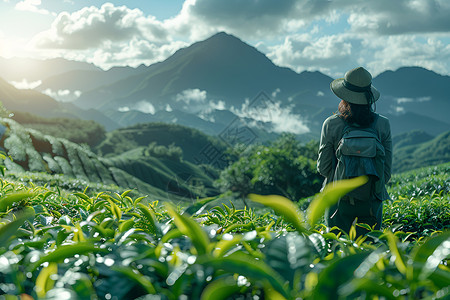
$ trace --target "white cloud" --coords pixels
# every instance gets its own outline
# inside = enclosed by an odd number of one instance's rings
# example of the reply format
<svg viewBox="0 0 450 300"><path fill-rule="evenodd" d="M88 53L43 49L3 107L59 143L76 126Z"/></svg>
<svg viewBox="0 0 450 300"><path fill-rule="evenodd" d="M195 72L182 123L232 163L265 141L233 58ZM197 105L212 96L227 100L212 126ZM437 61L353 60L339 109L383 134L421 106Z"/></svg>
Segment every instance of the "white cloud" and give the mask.
<svg viewBox="0 0 450 300"><path fill-rule="evenodd" d="M152 116L155 112L155 109L153 105L150 103L146 101L141 101L137 103L133 106L134 109L147 114L152 114Z"/></svg>
<svg viewBox="0 0 450 300"><path fill-rule="evenodd" d="M354 31L374 33L382 35L413 33L448 32L450 27L450 2L446 0L401 0L393 1L389 0L367 1L358 0L359 3L355 3L349 7L351 10L348 21Z"/></svg>
<svg viewBox="0 0 450 300"><path fill-rule="evenodd" d="M118 110L120 112L129 112L130 110L131 109L127 106L122 106L124 107L119 107Z"/></svg>
<svg viewBox="0 0 450 300"><path fill-rule="evenodd" d="M41 6L42 2L41 0L25 0L19 2L15 5L15 9L18 10L24 11L28 11L32 12L47 15L51 13L49 11L38 7Z"/></svg>
<svg viewBox="0 0 450 300"><path fill-rule="evenodd" d="M432 97L428 96L426 97L421 97L416 100L419 102L426 102L431 101Z"/></svg>
<svg viewBox="0 0 450 300"><path fill-rule="evenodd" d="M414 99L410 98L403 97L401 98L396 98L396 102L399 104L404 103L409 103L414 101Z"/></svg>
<svg viewBox="0 0 450 300"><path fill-rule="evenodd" d="M168 112L172 112L173 110L171 106L169 105L171 104L167 104L165 110Z"/></svg>
<svg viewBox="0 0 450 300"><path fill-rule="evenodd" d="M217 101L219 102L210 101L209 104L210 108L214 110L225 110L226 108L225 102L221 100Z"/></svg>
<svg viewBox="0 0 450 300"><path fill-rule="evenodd" d="M421 102L426 102L431 101L432 97L428 96L424 97L414 98L403 97L394 99L397 103L398 104L406 103Z"/></svg>
<svg viewBox="0 0 450 300"><path fill-rule="evenodd" d="M99 8L93 6L84 8L71 14L64 12L60 13L52 24L51 28L47 31L41 33L35 37L34 41L37 47L44 48L75 49L85 49L101 47L106 43L128 41L134 38L144 39L151 42L162 43L167 42L168 32L162 27L162 23L156 20L153 16L145 17L140 9L130 9L124 6L117 7L110 3L105 3Z"/></svg>
<svg viewBox="0 0 450 300"><path fill-rule="evenodd" d="M118 108L118 111L121 112L128 112L133 110L135 111L139 111L143 113L150 114L155 114L155 109L153 105L147 101L143 100L142 100L130 106L123 106Z"/></svg>
<svg viewBox="0 0 450 300"><path fill-rule="evenodd" d="M24 78L22 81L10 81L9 83L15 87L17 89L34 89L42 84L42 81L40 80L36 81L28 82L28 80Z"/></svg>
<svg viewBox="0 0 450 300"><path fill-rule="evenodd" d="M249 101L247 99L240 109L231 108L231 111L241 118L250 119L249 125L254 126L259 126L260 123L269 124L269 128L265 128L270 131L278 133L287 132L297 134L302 134L310 132L310 130L301 116L297 114L292 113L292 107L282 107L280 102L265 101L262 105L255 106L251 106Z"/></svg>
<svg viewBox="0 0 450 300"><path fill-rule="evenodd" d="M348 39L346 35L334 35L319 37L315 37L309 34L297 34L286 37L283 44L270 47L271 51L268 55L277 65L290 67L299 72L305 70L320 70L326 74L334 73L332 69L338 69L344 65L350 63L354 60L352 53L352 43Z"/></svg>
<svg viewBox="0 0 450 300"><path fill-rule="evenodd" d="M58 15L49 29L35 36L32 44L42 50L41 54L51 56L61 55L69 59L85 60L105 68L120 65L136 66L143 63L148 65L165 59L182 47L206 38L219 31L225 31L255 45L278 65L289 67L297 71L317 70L332 76L341 76L346 70L359 65L367 66L374 75L385 70L410 65L420 66L448 75L450 68L450 47L446 39L450 39L450 0L385 0L369 1L363 0L341 1L294 0L278 1L266 0L252 1L230 0L226 1L198 0L186 0L179 14L169 19L159 20L153 16L144 14L141 10L106 3L99 7L87 7L72 13L63 12ZM25 0L20 2L39 8L41 0ZM280 37L286 37L280 45Z"/></svg>
<svg viewBox="0 0 450 300"><path fill-rule="evenodd" d="M363 40L362 44L368 53L365 53L368 66L376 73L382 72L387 69L394 70L402 66L418 66L433 70L439 73L448 74L450 67L450 45L446 44L435 38L428 38L425 43L421 42L418 37L414 36L395 36L372 38L367 38Z"/></svg>
<svg viewBox="0 0 450 300"><path fill-rule="evenodd" d="M74 101L80 97L82 93L82 92L78 90L72 91L66 89L64 90L60 90L54 91L50 89L45 89L42 93L47 95L60 102L70 102Z"/></svg>
<svg viewBox="0 0 450 300"><path fill-rule="evenodd" d="M207 95L206 91L203 91L199 89L188 89L176 95L176 101L179 102L183 102L187 104L188 105L192 102L196 103L200 103L205 102Z"/></svg>

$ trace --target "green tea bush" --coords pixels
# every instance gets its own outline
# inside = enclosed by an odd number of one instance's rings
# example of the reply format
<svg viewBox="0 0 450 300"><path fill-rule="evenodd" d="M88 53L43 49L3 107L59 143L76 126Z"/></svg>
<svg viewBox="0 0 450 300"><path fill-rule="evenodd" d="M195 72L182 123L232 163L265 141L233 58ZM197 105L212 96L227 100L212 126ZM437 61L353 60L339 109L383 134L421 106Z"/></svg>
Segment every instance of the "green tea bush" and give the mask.
<svg viewBox="0 0 450 300"><path fill-rule="evenodd" d="M388 190L393 201L386 201L384 205L384 214L383 221L385 227L394 227L402 231L411 233L410 238L418 238L429 235L437 230L442 231L450 229L450 164L443 164L441 165L429 167L394 175L391 179Z"/></svg>
<svg viewBox="0 0 450 300"><path fill-rule="evenodd" d="M218 198L204 199L188 207L180 208L167 203L151 202L142 197L132 198L130 191L89 193L55 190L37 186L30 188L22 184L0 180L0 295L9 298L21 296L39 299L52 299L65 295L79 299L142 299L146 298L171 299L370 299L443 299L449 294L450 270L448 266L450 232L437 232L411 245L400 241L403 235L400 231L370 231L366 236L356 237L354 228L347 234L335 234L322 225L316 223L325 208L351 189L361 184L358 179L341 183L326 190L312 201L306 219L295 204L280 196L263 196L251 195L249 200L265 206L264 214L248 209L237 209L232 205L215 205L206 212L204 207L222 199ZM236 227L234 221L241 222L242 226Z"/></svg>
<svg viewBox="0 0 450 300"><path fill-rule="evenodd" d="M63 173L62 169L57 161L48 153L44 153L43 156L42 156L47 165L50 170L51 173L62 174L64 174Z"/></svg>

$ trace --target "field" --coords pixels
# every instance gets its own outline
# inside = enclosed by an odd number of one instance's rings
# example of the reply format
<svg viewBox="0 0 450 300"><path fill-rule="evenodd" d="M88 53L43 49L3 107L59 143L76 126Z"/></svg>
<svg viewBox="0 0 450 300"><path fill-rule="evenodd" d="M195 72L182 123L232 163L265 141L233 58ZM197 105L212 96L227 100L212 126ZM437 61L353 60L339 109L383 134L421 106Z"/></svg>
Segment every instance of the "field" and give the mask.
<svg viewBox="0 0 450 300"><path fill-rule="evenodd" d="M448 265L450 250L450 163L394 175L388 190L393 200L385 202L383 230L379 231L368 229L367 235L357 237L355 227L347 234L335 230L331 231L321 224L321 217L325 208L335 202L340 196L361 183L362 178L344 182L315 196L306 210L299 209L299 204L280 196L249 195L246 201L250 207L238 208L224 196L202 199L190 206L178 206L146 197L135 197L128 191L120 191L112 186L102 191L103 186L87 188L82 181L64 183L64 177L45 186L33 185L33 180L20 181L20 176L4 177L0 182L0 299L122 299L402 299L449 299L450 270Z"/></svg>

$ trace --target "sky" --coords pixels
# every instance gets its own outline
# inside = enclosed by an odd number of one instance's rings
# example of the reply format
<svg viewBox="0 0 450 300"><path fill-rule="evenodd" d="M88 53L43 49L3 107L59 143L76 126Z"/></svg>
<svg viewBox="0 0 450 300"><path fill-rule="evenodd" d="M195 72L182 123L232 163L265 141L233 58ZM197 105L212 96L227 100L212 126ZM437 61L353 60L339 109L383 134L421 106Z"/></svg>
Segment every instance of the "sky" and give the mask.
<svg viewBox="0 0 450 300"><path fill-rule="evenodd" d="M347 70L359 66L365 66L374 76L386 70L395 70L403 66L420 66L444 75L450 75L450 0L279 0L143 0L112 1L82 0L0 0L0 57L64 58L93 63L104 69L114 66L150 64L164 60L177 50L222 31L232 34L261 51L277 65L291 68L296 71L319 71L333 77L342 77Z"/></svg>

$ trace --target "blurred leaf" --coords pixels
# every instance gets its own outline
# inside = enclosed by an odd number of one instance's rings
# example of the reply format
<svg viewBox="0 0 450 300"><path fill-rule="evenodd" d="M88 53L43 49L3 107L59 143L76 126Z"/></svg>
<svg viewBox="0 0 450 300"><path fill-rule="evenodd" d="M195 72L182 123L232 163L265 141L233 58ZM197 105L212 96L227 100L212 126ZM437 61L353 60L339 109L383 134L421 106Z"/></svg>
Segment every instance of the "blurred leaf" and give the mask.
<svg viewBox="0 0 450 300"><path fill-rule="evenodd" d="M317 233L314 233L308 236L308 237L312 243L313 246L320 258L322 258L326 256L327 254L327 245L325 239L321 234Z"/></svg>
<svg viewBox="0 0 450 300"><path fill-rule="evenodd" d="M413 264L414 279L424 280L431 274L434 272L443 259L450 257L450 232L446 232L431 238L427 240L424 244L419 247L417 247L413 253L413 257L414 265Z"/></svg>
<svg viewBox="0 0 450 300"><path fill-rule="evenodd" d="M315 288L312 295L312 299L317 300L321 300L338 299L339 297L338 291L340 287L352 279L353 279L355 270L367 257L370 253L360 253L342 258L334 262L319 273L318 283Z"/></svg>
<svg viewBox="0 0 450 300"><path fill-rule="evenodd" d="M363 292L364 298L375 299L379 299L381 295L383 300L384 299L394 300L399 298L394 296L395 287L388 287L384 285L380 285L378 281L374 281L366 278L361 278L359 279L355 279L350 282L339 289L339 296L346 298L350 298L357 292Z"/></svg>
<svg viewBox="0 0 450 300"><path fill-rule="evenodd" d="M241 235L236 235L231 239L229 240L225 240L223 239L216 243L214 253L213 251L214 256L219 257L223 256L228 250L234 246L236 246L243 238L243 236Z"/></svg>
<svg viewBox="0 0 450 300"><path fill-rule="evenodd" d="M235 252L226 257L212 258L209 257L200 261L199 263L212 267L217 270L221 269L232 274L239 272L239 274L255 281L265 284L266 282L285 298L288 298L288 293L284 286L285 281L283 279L278 273L261 260L257 260L251 255L240 252Z"/></svg>
<svg viewBox="0 0 450 300"><path fill-rule="evenodd" d="M197 201L192 205L188 207L184 210L182 214L188 213L187 214L192 216L193 215L200 214L209 203L217 199L219 197L208 197L210 198L201 199Z"/></svg>
<svg viewBox="0 0 450 300"><path fill-rule="evenodd" d="M204 289L200 299L203 300L222 300L229 299L233 295L237 293L242 288L237 285L236 281L233 277L229 276L228 277L220 278L215 280L206 286L206 288Z"/></svg>
<svg viewBox="0 0 450 300"><path fill-rule="evenodd" d="M308 219L311 226L313 226L322 216L327 208L333 205L339 201L339 199L354 189L364 184L368 181L368 176L362 176L354 178L338 181L327 184L323 191L314 198L309 206L308 211Z"/></svg>
<svg viewBox="0 0 450 300"><path fill-rule="evenodd" d="M396 266L400 273L405 274L406 274L407 269L405 263L404 264L404 259L401 254L399 250L397 245L398 241L397 236L396 238L392 232L387 232L386 235L388 242L389 249L391 253L391 254L394 258L394 262Z"/></svg>
<svg viewBox="0 0 450 300"><path fill-rule="evenodd" d="M263 249L265 256L264 260L266 264L276 271L293 287L294 281L294 277L306 274L311 270L310 266L315 257L315 250L310 240L295 232L291 232L270 241Z"/></svg>
<svg viewBox="0 0 450 300"><path fill-rule="evenodd" d="M278 214L282 216L296 228L299 233L307 232L303 225L301 213L298 208L293 202L286 198L282 196L276 195L265 196L253 194L247 195L252 201L260 203L267 206L271 208Z"/></svg>
<svg viewBox="0 0 450 300"><path fill-rule="evenodd" d="M156 294L156 292L155 288L148 277L143 275L136 270L133 269L128 267L121 267L116 266L112 267L112 271L113 270L120 273L124 275L133 281L137 283L145 289L147 293L152 294Z"/></svg>
<svg viewBox="0 0 450 300"><path fill-rule="evenodd" d="M199 255L205 254L207 253L210 241L205 231L201 228L199 224L190 217L183 215L178 214L172 205L166 202L165 206L170 216L174 219L174 223L181 232L189 237L194 245Z"/></svg>
<svg viewBox="0 0 450 300"><path fill-rule="evenodd" d="M108 252L108 250L106 249L96 247L95 245L88 242L81 242L67 245L63 245L59 247L55 250L41 257L31 268L33 270L45 262L60 262L67 258L75 256L76 254L80 255L97 252Z"/></svg>
<svg viewBox="0 0 450 300"><path fill-rule="evenodd" d="M23 209L23 210L15 214L16 219L3 225L0 225L0 248L6 246L7 241L13 236L15 235L18 229L27 219L35 217L34 216L34 209L31 207L27 207L27 209Z"/></svg>
<svg viewBox="0 0 450 300"><path fill-rule="evenodd" d="M30 198L36 195L35 193L27 191L28 192L17 192L8 194L0 198L0 212L6 212L12 205L12 204L20 201L27 198Z"/></svg>
<svg viewBox="0 0 450 300"><path fill-rule="evenodd" d="M39 274L36 280L36 294L37 294L39 298L44 298L47 292L53 288L55 280L51 278L51 276L57 274L58 266L57 268L57 263L50 263L48 266L43 268Z"/></svg>

